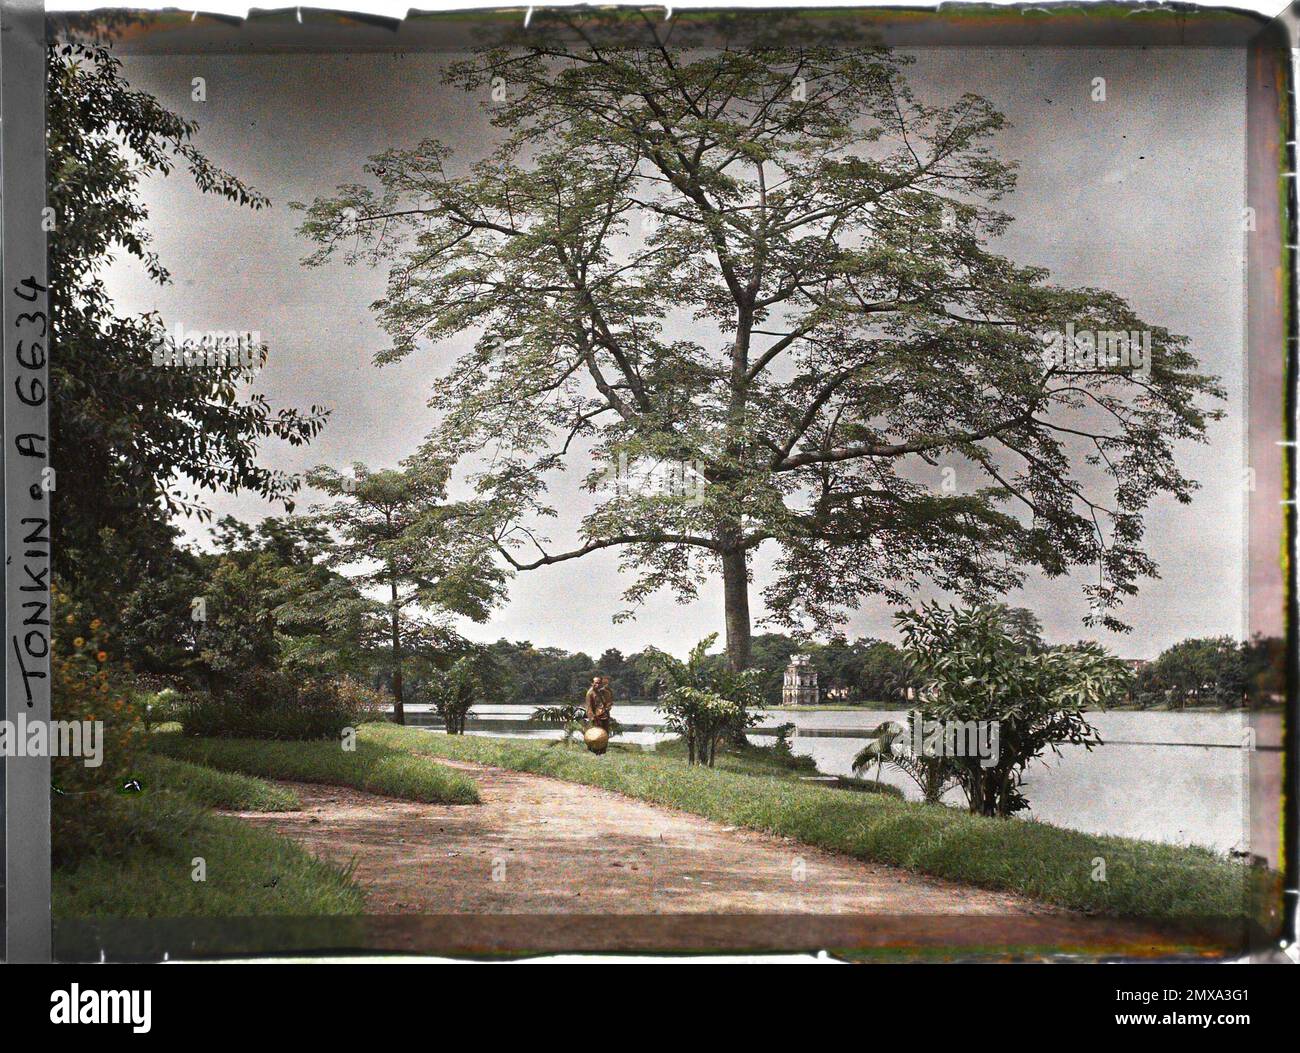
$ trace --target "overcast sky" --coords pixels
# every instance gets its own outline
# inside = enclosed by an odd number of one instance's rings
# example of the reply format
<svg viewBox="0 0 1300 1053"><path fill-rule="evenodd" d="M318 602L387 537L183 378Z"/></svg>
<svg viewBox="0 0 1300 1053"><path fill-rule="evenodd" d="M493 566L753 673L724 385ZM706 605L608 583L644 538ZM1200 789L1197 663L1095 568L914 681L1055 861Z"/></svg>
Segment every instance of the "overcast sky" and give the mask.
<svg viewBox="0 0 1300 1053"><path fill-rule="evenodd" d="M1082 585L1096 576L1093 568L1053 582L1034 578L1008 601L1034 609L1052 641L1097 637L1123 655L1148 658L1180 638L1243 631L1242 365L1243 359L1244 52L1232 49L951 49L920 50L908 78L920 96L945 101L972 90L986 97L1012 121L997 143L1001 156L1020 161L1018 190L1002 204L1017 220L996 248L1019 262L1046 266L1061 284L1106 287L1128 298L1143 318L1188 336L1205 369L1220 376L1228 392L1227 419L1212 426L1210 444L1182 448L1182 464L1204 486L1190 506L1159 500L1150 514L1149 550L1162 570L1122 612L1136 630L1127 638L1087 631ZM367 155L435 135L468 160L484 151L494 133L474 98L441 85L437 70L446 57L417 54L276 56L123 56L130 82L202 124L197 143L214 159L270 196L273 208L258 214L198 193L182 174L146 185L155 249L173 274L173 285L154 288L133 265L113 266L107 278L122 310L158 309L169 328L259 330L270 348L269 363L254 385L276 405L324 403L334 412L322 435L308 449L267 448L266 462L294 472L318 463L393 466L422 440L434 423L426 401L437 378L470 342L452 339L400 364L376 368L370 358L387 343L367 306L383 291L385 272L338 263L310 270L298 263L310 248L294 231L301 216L286 207L358 180ZM629 652L651 643L679 653L721 625L721 586L705 586L697 603L681 608L668 595L651 600L632 623L613 625L624 584L608 551L515 578L509 604L488 625L464 627L475 639L506 637L597 653L612 645ZM849 633L893 638L888 606L868 599L846 628ZM586 506L576 489L561 489L556 503L571 510L551 532L561 545ZM273 510L255 499L217 496L213 508L253 520ZM754 618L772 553L761 549L755 562ZM1091 81L1106 77L1107 102L1091 101ZM193 77L206 80L207 102L190 101Z"/></svg>

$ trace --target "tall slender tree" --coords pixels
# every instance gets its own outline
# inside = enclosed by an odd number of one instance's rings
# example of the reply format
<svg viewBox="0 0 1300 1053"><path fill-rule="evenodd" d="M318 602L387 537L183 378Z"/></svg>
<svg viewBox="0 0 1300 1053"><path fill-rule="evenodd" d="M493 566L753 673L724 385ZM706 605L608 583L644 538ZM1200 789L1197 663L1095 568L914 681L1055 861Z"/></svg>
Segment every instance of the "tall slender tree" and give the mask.
<svg viewBox="0 0 1300 1053"><path fill-rule="evenodd" d="M393 343L377 359L387 363L474 329L478 342L437 382L431 402L441 418L426 448L437 456L482 454L475 480L493 515L489 533L512 568L529 571L614 547L635 577L626 595L633 604L663 586L688 600L707 576L722 576L728 658L735 669L750 662L750 555L766 544L776 551L765 603L778 625L832 626L869 594L905 604L924 581L972 598L1018 586L1030 566L1054 577L1091 564L1089 623L1124 629L1115 609L1158 569L1143 549L1145 512L1157 494L1188 502L1195 487L1175 461L1179 442L1202 440L1219 384L1199 371L1185 339L1141 318L1114 292L1053 285L1045 268L1019 265L988 248L1012 219L995 206L1014 186L1014 165L993 152L1005 118L974 93L943 104L919 101L906 82L907 57L859 43L839 27L815 40L780 22L764 21L751 39L691 40L689 27L648 25L633 46L590 14L560 13L552 26L449 66L446 81L479 96L501 134L493 148L464 163L437 139L371 157L366 179L306 205L302 232L319 246L304 262L318 266L333 256L391 266L386 294L374 306ZM1142 368L1044 361L1044 333L1140 332L1150 351ZM584 457L593 501L574 544L556 549L536 525L555 512L547 493L556 472ZM648 465L667 465L687 486L648 485Z"/></svg>
<svg viewBox="0 0 1300 1053"><path fill-rule="evenodd" d="M358 569L351 579L361 587L383 590L386 607L395 720L404 724L403 657L411 649L438 649L454 639L448 616L460 615L482 622L501 597L505 574L493 558L491 548L462 525L473 508L446 500L447 469L424 465L406 470L370 471L364 464L356 463L350 478L327 466L312 470L307 482L336 499L313 510L319 522L333 530L338 542L328 551L326 562L332 566Z"/></svg>

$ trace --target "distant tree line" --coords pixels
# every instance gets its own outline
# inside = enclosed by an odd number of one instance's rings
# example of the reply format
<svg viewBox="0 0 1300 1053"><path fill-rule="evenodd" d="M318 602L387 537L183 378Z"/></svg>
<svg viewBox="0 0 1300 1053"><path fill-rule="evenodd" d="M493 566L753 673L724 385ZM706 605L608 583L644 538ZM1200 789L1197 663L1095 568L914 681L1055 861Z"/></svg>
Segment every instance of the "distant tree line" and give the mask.
<svg viewBox="0 0 1300 1053"><path fill-rule="evenodd" d="M539 647L528 641L511 641L501 639L486 648L506 673L502 697L493 701L537 706L558 704L580 700L590 685L592 677L598 674L609 677L616 701L627 702L636 699L652 699L655 695L646 661L651 650L647 648L635 655L625 656L619 649L611 648L594 658L585 652L572 652L556 647Z"/></svg>
<svg viewBox="0 0 1300 1053"><path fill-rule="evenodd" d="M1285 646L1280 638L1256 634L1250 641L1243 641L1227 636L1186 639L1168 648L1155 659L1139 668L1133 694L1133 702L1141 708L1163 708L1178 709L1208 706L1223 708L1251 707L1279 703L1285 690Z"/></svg>
<svg viewBox="0 0 1300 1053"><path fill-rule="evenodd" d="M756 671L757 688L764 705L780 705L784 671L795 653L809 653L818 671L823 701L857 704L903 700L908 682L907 664L900 650L891 643L866 637L850 641L840 635L825 643L805 643L780 632L755 635L750 668ZM594 675L609 676L616 700L658 702L659 687L654 674L656 651L649 647L628 655L613 647L593 658L590 654L501 639L488 648L508 674L503 702L538 706L556 704L582 697ZM705 662L723 664L722 652L706 656Z"/></svg>
<svg viewBox="0 0 1300 1053"><path fill-rule="evenodd" d="M1129 701L1140 708L1184 708L1191 705L1230 708L1266 704L1279 700L1284 690L1284 646L1279 638L1257 636L1247 643L1226 636L1182 641L1163 651L1154 661L1138 665ZM918 682L902 649L890 642L870 637L849 638L839 634L824 642L813 642L776 632L754 635L750 669L755 670L755 686L763 706L780 706L784 673L794 654L808 654L818 676L820 703L905 708L908 704L907 688ZM616 700L657 702L659 690L653 673L656 651L649 647L627 655L614 647L596 655L502 639L487 647L505 673L502 702L538 706L562 704L580 699L595 674L609 676ZM1028 609L997 605L1005 632L1024 652L1041 653L1058 649L1043 640L1040 623ZM724 663L722 652L706 656L705 662Z"/></svg>

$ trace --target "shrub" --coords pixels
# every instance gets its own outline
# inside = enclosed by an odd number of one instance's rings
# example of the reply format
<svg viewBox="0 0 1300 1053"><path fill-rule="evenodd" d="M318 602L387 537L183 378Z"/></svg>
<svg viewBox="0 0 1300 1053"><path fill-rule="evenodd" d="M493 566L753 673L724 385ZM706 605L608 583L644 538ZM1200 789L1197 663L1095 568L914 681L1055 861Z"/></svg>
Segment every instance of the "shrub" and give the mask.
<svg viewBox="0 0 1300 1053"><path fill-rule="evenodd" d="M1087 643L1035 652L1008 625L1003 609L994 605L961 610L932 603L914 611L898 613L895 620L905 641L904 650L924 687L919 711L924 718L947 726L986 727L997 731L998 741L989 758L962 753L948 759L974 813L1005 817L1030 806L1020 789L1024 771L1032 761L1050 749L1059 756L1061 744L1078 745L1090 750L1102 741L1084 715L1087 710L1102 707L1123 696L1133 683L1130 668L1096 644Z"/></svg>
<svg viewBox="0 0 1300 1053"><path fill-rule="evenodd" d="M793 748L790 740L798 728L793 722L783 722L776 727L775 731L776 739L771 748L774 754L779 757L788 759L794 757Z"/></svg>
<svg viewBox="0 0 1300 1053"><path fill-rule="evenodd" d="M379 693L357 681L346 678L314 678L296 681L284 674L259 672L239 679L233 690L219 695L192 694L180 717L184 733L189 736L289 740L338 738L344 729L361 723L383 719L384 700Z"/></svg>
<svg viewBox="0 0 1300 1053"><path fill-rule="evenodd" d="M86 855L116 851L131 838L124 836L121 794L135 774L138 755L145 742L144 710L128 683L129 669L114 661L109 635L98 617L91 617L69 596L55 585L52 591L55 623L51 659L52 720L80 723L83 735L86 727L102 729L99 765L89 768L81 757L54 757L51 761L52 802L51 819L52 857L56 865L70 865Z"/></svg>
<svg viewBox="0 0 1300 1053"><path fill-rule="evenodd" d="M907 776L917 787L926 803L939 805L950 790L963 785L959 768L956 760L939 751L932 754L915 752L911 747L917 714L911 713L906 726L896 721L888 721L877 726L871 733L871 740L853 759L853 771L859 773L875 766L878 779L882 767L886 766Z"/></svg>
<svg viewBox="0 0 1300 1053"><path fill-rule="evenodd" d="M182 721L187 703L187 696L172 686L153 693L146 693L139 699L146 727L153 728L163 724Z"/></svg>
<svg viewBox="0 0 1300 1053"><path fill-rule="evenodd" d="M504 677L500 665L486 648L479 648L461 657L446 672L436 672L432 685L432 703L437 714L444 720L446 733L450 735L463 734L467 716L473 705L503 691Z"/></svg>
<svg viewBox="0 0 1300 1053"><path fill-rule="evenodd" d="M716 640L717 634L711 634L695 646L684 663L662 652L647 648L646 659L653 681L662 691L657 709L663 718L665 729L680 735L686 743L689 764L713 766L719 741L725 736L743 742L745 730L757 723L758 715L752 711L760 702L756 687L757 674L753 671L735 672L710 662L707 652Z"/></svg>
<svg viewBox="0 0 1300 1053"><path fill-rule="evenodd" d="M528 718L530 722L548 726L561 728L563 733L562 741L567 744L579 733L584 730L586 717L584 708L575 704L549 707L536 707Z"/></svg>
<svg viewBox="0 0 1300 1053"><path fill-rule="evenodd" d="M689 764L701 763L711 767L714 763L717 745L725 730L743 714L742 709L734 702L714 692L684 685L671 689L662 699L658 708L667 729L681 735L686 742Z"/></svg>

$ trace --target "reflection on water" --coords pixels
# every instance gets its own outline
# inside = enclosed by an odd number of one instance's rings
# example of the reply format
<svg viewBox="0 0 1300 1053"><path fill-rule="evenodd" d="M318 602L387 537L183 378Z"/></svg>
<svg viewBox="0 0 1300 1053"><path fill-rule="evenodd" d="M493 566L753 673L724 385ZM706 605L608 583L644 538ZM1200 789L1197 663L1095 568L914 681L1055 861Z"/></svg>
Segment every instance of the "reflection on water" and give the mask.
<svg viewBox="0 0 1300 1053"><path fill-rule="evenodd" d="M1105 744L1091 751L1069 745L1030 766L1024 788L1032 806L1030 817L1083 831L1212 847L1224 851L1249 849L1277 861L1271 846L1248 845L1247 752L1242 748L1246 719L1241 713L1106 712L1089 715ZM866 733L885 720L906 720L905 712L857 710L810 712L765 711L751 739L770 743L775 726L789 722L797 727L791 743L795 753L812 756L822 773L852 775L852 759L866 742ZM475 706L465 730L472 735L560 738L562 732L527 722L530 706ZM648 747L664 738L652 705L620 705L614 716L626 729L620 739ZM910 800L920 796L906 777L885 769L880 778L903 789ZM409 724L441 726L425 707L407 707ZM945 799L954 805L963 802L958 790Z"/></svg>

